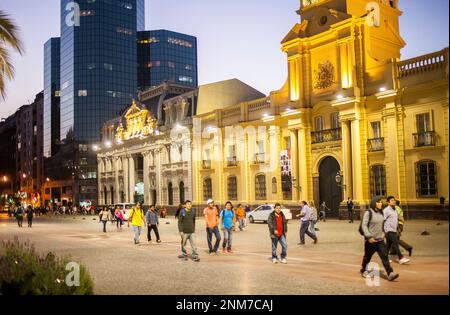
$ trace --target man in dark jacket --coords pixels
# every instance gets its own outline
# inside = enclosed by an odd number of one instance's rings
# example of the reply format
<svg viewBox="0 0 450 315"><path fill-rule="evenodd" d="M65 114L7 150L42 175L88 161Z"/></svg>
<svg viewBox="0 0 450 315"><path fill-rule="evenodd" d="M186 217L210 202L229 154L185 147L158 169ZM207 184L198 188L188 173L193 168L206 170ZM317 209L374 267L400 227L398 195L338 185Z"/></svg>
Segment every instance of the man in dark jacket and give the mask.
<svg viewBox="0 0 450 315"><path fill-rule="evenodd" d="M288 230L286 218L284 214L281 210L281 206L278 202L275 206L275 210L270 214L268 219L268 223L270 234L272 241L272 260L275 265L279 262L283 264L288 264L286 259L287 255L287 246L286 235ZM280 260L277 255L277 251L278 243L280 243L282 247L282 252Z"/></svg>
<svg viewBox="0 0 450 315"><path fill-rule="evenodd" d="M192 201L186 201L184 209L181 210L178 220L178 225L179 231L181 235L182 241L181 248L182 246L182 255L179 256L180 259L188 260L188 256L186 247L188 239L191 245L192 251L192 259L196 262L200 262L200 261L196 245L195 225L196 221L196 211L192 207Z"/></svg>

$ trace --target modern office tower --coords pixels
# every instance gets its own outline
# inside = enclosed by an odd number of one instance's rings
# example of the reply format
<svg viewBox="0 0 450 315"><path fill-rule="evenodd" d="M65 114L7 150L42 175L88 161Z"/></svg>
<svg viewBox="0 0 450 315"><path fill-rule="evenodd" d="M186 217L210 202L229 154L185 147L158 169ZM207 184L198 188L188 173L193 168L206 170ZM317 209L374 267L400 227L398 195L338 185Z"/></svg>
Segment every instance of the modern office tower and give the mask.
<svg viewBox="0 0 450 315"><path fill-rule="evenodd" d="M50 157L58 152L58 144L60 140L60 38L52 38L44 44L44 157Z"/></svg>
<svg viewBox="0 0 450 315"><path fill-rule="evenodd" d="M114 0L108 1L80 0L76 2L79 8L79 22L77 8L71 0L61 0L61 140L65 140L68 136L78 142L87 144L99 140L99 130L105 122L117 116L124 107L136 97L137 89L137 69L136 32L144 27L145 19L144 0Z"/></svg>
<svg viewBox="0 0 450 315"><path fill-rule="evenodd" d="M170 81L174 83L196 88L198 84L197 57L197 41L196 37L166 30L156 30L150 31L138 32L138 87L140 91L160 85L165 81Z"/></svg>

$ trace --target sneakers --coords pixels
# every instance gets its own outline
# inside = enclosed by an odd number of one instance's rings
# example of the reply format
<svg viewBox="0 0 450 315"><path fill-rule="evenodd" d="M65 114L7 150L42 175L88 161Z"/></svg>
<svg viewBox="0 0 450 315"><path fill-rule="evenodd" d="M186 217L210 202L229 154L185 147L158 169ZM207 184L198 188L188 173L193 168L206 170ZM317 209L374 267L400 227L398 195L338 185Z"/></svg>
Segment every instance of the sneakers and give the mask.
<svg viewBox="0 0 450 315"><path fill-rule="evenodd" d="M410 259L404 258L402 258L399 262L400 265L408 264L410 261Z"/></svg>
<svg viewBox="0 0 450 315"><path fill-rule="evenodd" d="M391 282L399 278L399 275L393 272L389 274L388 277L388 281L392 281Z"/></svg>
<svg viewBox="0 0 450 315"><path fill-rule="evenodd" d="M229 254L233 254L234 252L233 253L232 249L228 249L227 251Z"/></svg>
<svg viewBox="0 0 450 315"><path fill-rule="evenodd" d="M314 244L318 244L318 239L317 237L314 241Z"/></svg>
<svg viewBox="0 0 450 315"><path fill-rule="evenodd" d="M306 244L302 242L297 244L298 245L302 246Z"/></svg>
<svg viewBox="0 0 450 315"><path fill-rule="evenodd" d="M178 258L181 259L187 259L187 256L181 255L179 255Z"/></svg>
<svg viewBox="0 0 450 315"><path fill-rule="evenodd" d="M287 262L286 258L282 258L284 259L281 259L281 264L287 264Z"/></svg>
<svg viewBox="0 0 450 315"><path fill-rule="evenodd" d="M361 273L362 277L365 278L369 278L370 277L370 273L367 271L363 271L365 272Z"/></svg>
<svg viewBox="0 0 450 315"><path fill-rule="evenodd" d="M209 256L210 255L211 256L215 256L217 254L214 252L210 252Z"/></svg>
<svg viewBox="0 0 450 315"><path fill-rule="evenodd" d="M160 244L163 242L160 240L158 240L157 243Z"/></svg>
<svg viewBox="0 0 450 315"><path fill-rule="evenodd" d="M273 258L272 260L273 264L278 264L278 259L277 258Z"/></svg>
<svg viewBox="0 0 450 315"><path fill-rule="evenodd" d="M413 249L412 248L408 250L409 254L409 257L413 256L412 255Z"/></svg>
<svg viewBox="0 0 450 315"><path fill-rule="evenodd" d="M195 262L200 262L200 258L198 257L194 257L193 260Z"/></svg>

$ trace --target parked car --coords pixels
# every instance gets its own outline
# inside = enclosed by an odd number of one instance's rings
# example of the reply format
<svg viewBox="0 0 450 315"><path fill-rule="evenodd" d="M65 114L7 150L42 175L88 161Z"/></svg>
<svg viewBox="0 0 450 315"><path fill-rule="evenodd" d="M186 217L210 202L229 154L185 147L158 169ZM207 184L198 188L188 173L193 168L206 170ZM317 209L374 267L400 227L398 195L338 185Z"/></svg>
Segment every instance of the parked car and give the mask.
<svg viewBox="0 0 450 315"><path fill-rule="evenodd" d="M274 211L275 204L270 204L266 205L263 205L248 213L247 214L247 218L250 223L254 223L257 221L267 222L270 214ZM282 206L282 212L285 214L287 221L292 220L292 214L290 209L288 209L284 206Z"/></svg>
<svg viewBox="0 0 450 315"><path fill-rule="evenodd" d="M135 204L126 203L122 203L120 204L116 204L114 207L114 212L118 207L123 210L124 216L124 220L127 221L128 221L130 214L132 210L135 206Z"/></svg>

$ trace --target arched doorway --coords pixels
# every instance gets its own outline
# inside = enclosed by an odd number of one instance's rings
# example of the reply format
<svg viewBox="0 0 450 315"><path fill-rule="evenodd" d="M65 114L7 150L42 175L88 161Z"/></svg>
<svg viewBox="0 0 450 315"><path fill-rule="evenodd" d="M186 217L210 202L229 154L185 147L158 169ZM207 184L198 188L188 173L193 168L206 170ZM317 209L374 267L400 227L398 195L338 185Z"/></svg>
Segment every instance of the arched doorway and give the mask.
<svg viewBox="0 0 450 315"><path fill-rule="evenodd" d="M173 184L171 183L169 183L168 188L168 205L171 206L175 203L174 202L173 197L174 197L173 192Z"/></svg>
<svg viewBox="0 0 450 315"><path fill-rule="evenodd" d="M115 203L115 191L113 186L111 186L111 205L114 205Z"/></svg>
<svg viewBox="0 0 450 315"><path fill-rule="evenodd" d="M336 176L340 171L340 166L336 159L332 157L326 157L320 165L319 170L320 199L320 203L325 202L327 206L331 211L327 212L327 216L337 218L339 217L339 212L340 204L342 201L342 189L340 185L336 182Z"/></svg>
<svg viewBox="0 0 450 315"><path fill-rule="evenodd" d="M183 205L186 200L185 199L185 186L184 182L180 182L179 186L180 200L181 205L182 203Z"/></svg>

